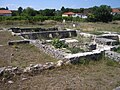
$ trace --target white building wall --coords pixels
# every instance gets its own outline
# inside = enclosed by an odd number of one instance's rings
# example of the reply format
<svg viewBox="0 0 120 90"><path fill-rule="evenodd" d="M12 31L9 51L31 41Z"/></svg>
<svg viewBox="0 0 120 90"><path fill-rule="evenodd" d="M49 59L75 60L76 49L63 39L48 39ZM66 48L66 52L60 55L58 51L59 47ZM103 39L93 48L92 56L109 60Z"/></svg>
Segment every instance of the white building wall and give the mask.
<svg viewBox="0 0 120 90"><path fill-rule="evenodd" d="M12 16L12 14L0 14L0 16Z"/></svg>
<svg viewBox="0 0 120 90"><path fill-rule="evenodd" d="M62 14L62 17L68 17L68 15Z"/></svg>

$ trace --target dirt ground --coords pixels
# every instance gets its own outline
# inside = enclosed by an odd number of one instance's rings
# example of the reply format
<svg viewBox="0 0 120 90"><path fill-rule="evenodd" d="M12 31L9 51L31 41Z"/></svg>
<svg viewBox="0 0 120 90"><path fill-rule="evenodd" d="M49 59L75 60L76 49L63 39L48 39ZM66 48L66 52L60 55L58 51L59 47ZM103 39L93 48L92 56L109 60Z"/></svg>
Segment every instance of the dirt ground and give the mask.
<svg viewBox="0 0 120 90"><path fill-rule="evenodd" d="M111 66L107 64L109 62L106 60L102 60L100 61L92 62L88 65L73 65L65 66L58 68L57 68L53 70L45 71L37 75L33 76L27 76L25 77L29 78L23 81L22 78L26 76L21 76L20 77L13 80L14 83L13 84L3 83L0 82L1 85L0 86L1 90L111 90L116 87L120 85L120 67L119 65Z"/></svg>

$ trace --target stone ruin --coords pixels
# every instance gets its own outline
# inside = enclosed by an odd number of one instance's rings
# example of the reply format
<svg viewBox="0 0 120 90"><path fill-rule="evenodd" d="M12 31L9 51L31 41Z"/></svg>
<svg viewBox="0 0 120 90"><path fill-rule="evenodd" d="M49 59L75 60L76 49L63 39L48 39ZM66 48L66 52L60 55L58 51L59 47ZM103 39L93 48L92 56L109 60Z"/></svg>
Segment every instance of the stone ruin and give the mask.
<svg viewBox="0 0 120 90"><path fill-rule="evenodd" d="M12 67L13 66L4 67L0 68L0 75L2 76L7 75L11 76L25 74L32 74L41 73L42 71L51 69L62 66L63 65L74 63L76 63L83 58L91 59L92 60L98 60L96 59L101 58L102 55L105 54L105 56L115 60L116 61L120 62L120 54L116 53L112 51L111 50L115 48L119 47L118 39L119 40L118 36L112 35L106 35L98 36L90 34L83 33L75 30L60 30L53 28L48 29L36 28L29 28L25 29L17 28L11 28L10 31L11 31L13 35L17 35L21 36L24 40L20 40L12 41L8 42L8 45L21 44L25 44L27 43L32 44L47 54L48 54L59 60L54 63L52 62L48 62L44 64L40 64L32 65L32 64L29 66L24 68ZM79 46L79 39L78 41L75 37L79 36L79 35L83 37L91 38L92 40L92 42L89 47L90 49L90 51L84 52L75 53L75 54L65 52L65 50L61 49L57 49L50 45L50 41L51 42L53 38L58 38L69 44L69 45L73 47L75 46ZM83 44L82 46L84 46Z"/></svg>
<svg viewBox="0 0 120 90"><path fill-rule="evenodd" d="M13 33L15 33L16 35L16 31L18 35L19 32L19 35L23 37L25 40L29 40L31 44L35 45L37 47L41 50L45 52L45 53L50 55L56 58L62 60L60 59L64 60L65 59L73 61L73 60L75 61L76 59L76 61L82 57L90 57L91 55L92 59L94 55L94 58L97 57L102 54L104 50L95 51L91 51L93 50L96 50L96 45L91 44L89 48L92 50L90 51L77 53L76 54L66 53L65 50L61 49L56 49L52 46L46 43L50 43L51 42L53 38L59 38L60 40L64 40L66 44L67 43L70 46L74 47L73 48L77 46L80 47L79 42L77 39L71 39L69 38L74 38L78 36L80 32L78 32L75 30L60 30L56 29L58 30L52 29L54 30L49 29L42 31L42 29L38 30L38 27L37 30L38 31L40 32L32 32L33 29L29 30L29 29L24 30L26 29L11 28ZM81 45L82 48L86 47L86 45ZM34 30L36 30L35 28Z"/></svg>
<svg viewBox="0 0 120 90"><path fill-rule="evenodd" d="M25 40L29 40L31 44L35 45L37 47L41 50L50 55L58 59L63 60L65 59L74 61L80 59L82 57L88 57L93 56L97 57L98 56L102 54L100 53L104 53L104 51L108 50L110 51L113 47L114 46L119 45L119 38L118 34L108 34L96 35L84 33L74 30L59 30L56 28L50 28L46 29L40 28L11 28L12 33L14 33L14 35L18 35L22 37ZM52 46L46 43L50 43L51 42L53 38L58 38L66 43L70 46L74 48L75 47L80 47L85 48L87 47L91 51L84 52L80 52L75 54L67 53L62 49L56 49ZM88 37L86 38L91 38L91 42L88 42L89 45L86 44L80 45L78 39L72 39L78 37L76 36ZM10 41L9 43L11 43Z"/></svg>

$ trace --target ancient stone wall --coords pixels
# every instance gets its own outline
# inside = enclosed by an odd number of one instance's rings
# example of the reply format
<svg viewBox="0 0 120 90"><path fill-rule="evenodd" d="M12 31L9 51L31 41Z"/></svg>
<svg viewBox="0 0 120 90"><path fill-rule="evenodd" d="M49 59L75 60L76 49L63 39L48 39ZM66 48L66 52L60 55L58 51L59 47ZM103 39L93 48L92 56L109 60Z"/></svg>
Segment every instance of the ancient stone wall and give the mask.
<svg viewBox="0 0 120 90"><path fill-rule="evenodd" d="M34 32L47 31L52 31L50 30L56 31L59 29L57 28L46 28L48 29L42 28L9 28L13 31L11 32L17 33L30 32Z"/></svg>
<svg viewBox="0 0 120 90"><path fill-rule="evenodd" d="M76 37L77 36L77 32L75 30L71 30L67 31L61 30L63 31L48 31L36 32L22 33L21 32L21 36L25 37L26 38L27 36L27 39L33 39L31 40L40 39L47 39L60 38L65 38Z"/></svg>
<svg viewBox="0 0 120 90"><path fill-rule="evenodd" d="M112 51L105 51L105 56L110 58L110 59L114 60L118 62L120 62L120 53L119 53Z"/></svg>
<svg viewBox="0 0 120 90"><path fill-rule="evenodd" d="M51 56L61 60L63 60L65 55L67 54L63 51L59 49L55 49L55 48L49 45L44 44L43 45L41 41L37 40L33 41L32 39L31 44L32 44L39 48L41 50L45 52L46 54L51 55Z"/></svg>
<svg viewBox="0 0 120 90"><path fill-rule="evenodd" d="M31 42L28 40L13 40L15 41L10 41L9 40L8 45L12 45L23 44L29 44Z"/></svg>

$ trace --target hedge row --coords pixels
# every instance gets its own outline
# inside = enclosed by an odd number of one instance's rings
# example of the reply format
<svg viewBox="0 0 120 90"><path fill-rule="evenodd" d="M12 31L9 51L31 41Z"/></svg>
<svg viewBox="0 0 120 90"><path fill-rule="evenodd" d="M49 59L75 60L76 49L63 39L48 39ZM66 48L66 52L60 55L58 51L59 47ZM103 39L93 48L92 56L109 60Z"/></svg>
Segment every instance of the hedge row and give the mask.
<svg viewBox="0 0 120 90"><path fill-rule="evenodd" d="M11 20L28 20L32 21L30 20L35 21L40 21L49 20L62 21L64 19L67 21L83 21L85 20L77 17L75 18L76 17L72 18L74 17L69 17L55 16L12 16L8 17L0 16L0 21Z"/></svg>

